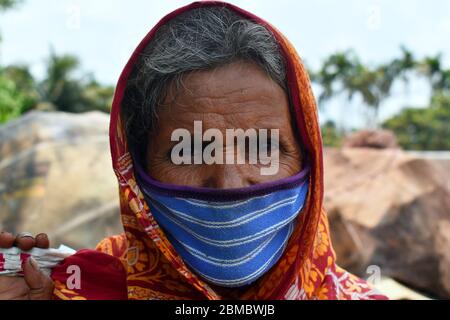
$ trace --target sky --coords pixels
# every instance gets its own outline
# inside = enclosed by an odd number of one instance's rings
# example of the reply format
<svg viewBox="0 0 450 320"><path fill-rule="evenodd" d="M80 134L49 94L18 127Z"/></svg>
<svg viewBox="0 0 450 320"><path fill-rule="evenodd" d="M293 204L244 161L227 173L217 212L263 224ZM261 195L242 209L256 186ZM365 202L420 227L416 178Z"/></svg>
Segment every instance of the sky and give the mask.
<svg viewBox="0 0 450 320"><path fill-rule="evenodd" d="M388 61L400 54L400 46L404 45L420 57L442 53L445 67L450 68L450 0L425 1L421 0L307 0L271 0L235 1L230 1L270 22L288 37L302 57L312 69L317 68L326 57L339 50L354 49L366 65L374 65ZM81 59L83 71L92 73L101 83L115 85L123 67L136 46L149 30L167 13L192 1L176 0L156 1L140 0L24 0L17 8L0 14L0 31L3 39L0 45L0 64L25 63L31 65L33 73L38 77L42 77L46 58L52 48L58 54L68 53L77 55ZM381 119L394 115L404 105L424 106L430 97L427 87L422 81L416 81L407 88L399 84L394 87L393 96L382 106ZM341 96L328 103L320 113L321 122L333 118L347 127L360 127L364 125L359 100L351 103Z"/></svg>

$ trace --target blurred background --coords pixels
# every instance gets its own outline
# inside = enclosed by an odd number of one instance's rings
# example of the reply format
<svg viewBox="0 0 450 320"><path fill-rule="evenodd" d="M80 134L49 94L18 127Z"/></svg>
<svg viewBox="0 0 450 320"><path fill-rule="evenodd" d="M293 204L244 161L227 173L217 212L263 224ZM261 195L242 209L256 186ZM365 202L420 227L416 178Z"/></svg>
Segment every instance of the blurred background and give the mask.
<svg viewBox="0 0 450 320"><path fill-rule="evenodd" d="M450 298L450 40L450 2L445 0L423 1L352 0L286 1L231 1L270 22L292 41L308 68L320 109L320 118L325 149L325 206L329 214L334 246L341 266L371 281L394 299ZM166 14L191 1L101 0L0 0L0 228L12 231L48 232L55 246L63 243L76 249L95 246L103 237L121 232L118 207L117 183L111 167L108 137L109 112L115 84L123 67L134 49L147 32Z"/></svg>

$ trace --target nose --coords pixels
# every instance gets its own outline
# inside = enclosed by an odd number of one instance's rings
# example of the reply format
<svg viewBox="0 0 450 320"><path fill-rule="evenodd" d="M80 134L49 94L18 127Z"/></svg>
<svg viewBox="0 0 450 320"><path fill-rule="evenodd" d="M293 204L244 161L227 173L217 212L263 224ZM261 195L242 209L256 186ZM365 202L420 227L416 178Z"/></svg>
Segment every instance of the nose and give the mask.
<svg viewBox="0 0 450 320"><path fill-rule="evenodd" d="M233 164L224 164L222 165L215 165L209 173L208 177L204 182L204 187L220 189L228 189L241 188L246 187L251 185L250 181L245 177L243 170L240 170L239 165Z"/></svg>

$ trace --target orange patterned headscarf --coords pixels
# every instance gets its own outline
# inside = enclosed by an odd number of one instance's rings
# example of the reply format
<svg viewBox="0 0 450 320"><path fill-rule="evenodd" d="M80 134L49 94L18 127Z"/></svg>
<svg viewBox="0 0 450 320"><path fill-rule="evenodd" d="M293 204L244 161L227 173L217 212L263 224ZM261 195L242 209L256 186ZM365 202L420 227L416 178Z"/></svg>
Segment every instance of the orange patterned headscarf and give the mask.
<svg viewBox="0 0 450 320"><path fill-rule="evenodd" d="M322 208L324 189L322 143L315 99L312 92L308 75L294 48L284 36L271 25L250 13L230 4L214 1L200 1L181 8L164 17L148 34L139 45L122 72L117 87L112 108L110 128L110 142L114 170L118 178L120 194L120 206L125 234L106 239L99 244L97 250L119 259L124 269L120 271L118 265L115 272L124 277L122 297L126 296L130 299L208 299L212 300L227 299L257 300L272 299L384 299L369 284L339 268L335 262L335 256L331 243L326 213ZM140 54L152 39L158 29L169 20L182 13L203 6L224 6L242 16L266 27L275 35L286 61L287 81L302 142L310 159L311 169L309 192L303 212L291 237L284 253L275 266L249 287L242 289L228 289L214 288L193 273L186 265L177 253L152 215L135 180L132 159L129 152L123 124L120 115L120 108L127 80ZM77 292L68 290L54 272L59 285L55 291L60 298L77 296ZM94 295L86 291L82 294L87 298ZM94 253L84 252L87 256Z"/></svg>

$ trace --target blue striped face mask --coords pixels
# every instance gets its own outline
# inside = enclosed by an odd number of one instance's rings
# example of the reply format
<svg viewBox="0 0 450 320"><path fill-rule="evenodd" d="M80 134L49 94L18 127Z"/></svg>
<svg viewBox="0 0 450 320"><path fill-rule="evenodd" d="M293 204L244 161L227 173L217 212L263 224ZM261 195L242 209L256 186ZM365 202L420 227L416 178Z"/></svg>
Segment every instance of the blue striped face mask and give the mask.
<svg viewBox="0 0 450 320"><path fill-rule="evenodd" d="M296 219L302 210L308 192L309 170L307 169L296 175L279 181L262 184L240 189L231 189L227 190L168 185L154 180L145 173L140 167L136 166L137 179L152 214L165 233L171 243L188 266L206 281L219 286L228 287L239 287L251 284L269 270L281 257L295 226Z"/></svg>

